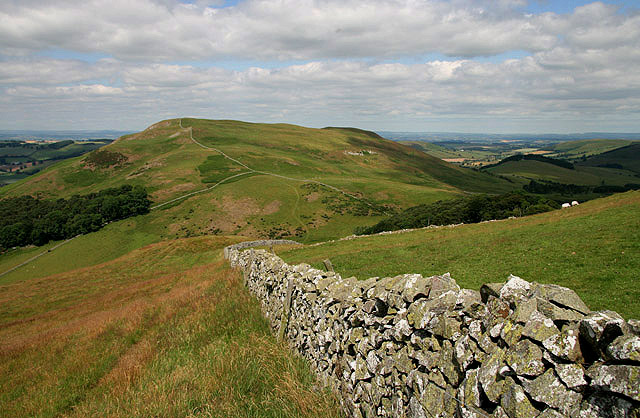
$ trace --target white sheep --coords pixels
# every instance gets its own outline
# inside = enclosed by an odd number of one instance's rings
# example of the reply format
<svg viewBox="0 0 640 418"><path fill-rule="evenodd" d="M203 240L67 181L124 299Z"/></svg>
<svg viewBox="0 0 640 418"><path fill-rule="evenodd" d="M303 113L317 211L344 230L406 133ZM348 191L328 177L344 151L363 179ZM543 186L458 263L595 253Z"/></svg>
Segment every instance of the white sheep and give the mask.
<svg viewBox="0 0 640 418"><path fill-rule="evenodd" d="M579 205L579 202L574 200L574 201L571 202L571 206L575 206Z"/></svg>
<svg viewBox="0 0 640 418"><path fill-rule="evenodd" d="M562 208L567 208L571 207L571 204L569 203L563 203L562 206Z"/></svg>

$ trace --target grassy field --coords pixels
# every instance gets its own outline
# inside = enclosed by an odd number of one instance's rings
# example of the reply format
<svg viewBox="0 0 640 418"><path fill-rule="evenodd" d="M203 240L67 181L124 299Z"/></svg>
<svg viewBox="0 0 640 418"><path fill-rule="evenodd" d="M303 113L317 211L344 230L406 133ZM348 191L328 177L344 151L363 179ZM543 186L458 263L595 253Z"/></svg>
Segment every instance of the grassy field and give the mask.
<svg viewBox="0 0 640 418"><path fill-rule="evenodd" d="M449 272L462 287L477 289L485 282L504 282L509 274L519 275L526 280L547 283L554 283L574 289L592 309L613 309L627 317L640 318L640 192L630 192L588 202L576 207L518 219L418 231L402 234L367 237L278 252L289 263L308 262L321 269L323 260L329 258L338 272L345 276L354 275L361 279L416 272L427 276Z"/></svg>
<svg viewBox="0 0 640 418"><path fill-rule="evenodd" d="M109 261L126 254L141 247L161 240L160 233L163 228L155 224L159 219L149 216L139 216L110 224L99 231L78 237L61 246L52 252L48 252L28 264L0 277L0 285L22 280L43 277ZM2 255L0 259L0 273L4 272L53 247L58 242L52 242L44 246L38 247L28 247L14 250Z"/></svg>
<svg viewBox="0 0 640 418"><path fill-rule="evenodd" d="M238 240L219 237L199 237L163 242L143 247L113 261L52 276L0 284L0 409L2 417L43 416L172 416L257 417L340 416L339 408L334 398L317 384L304 361L290 354L284 345L276 342L260 312L259 303L247 293L237 273L230 271L221 257L221 248Z"/></svg>

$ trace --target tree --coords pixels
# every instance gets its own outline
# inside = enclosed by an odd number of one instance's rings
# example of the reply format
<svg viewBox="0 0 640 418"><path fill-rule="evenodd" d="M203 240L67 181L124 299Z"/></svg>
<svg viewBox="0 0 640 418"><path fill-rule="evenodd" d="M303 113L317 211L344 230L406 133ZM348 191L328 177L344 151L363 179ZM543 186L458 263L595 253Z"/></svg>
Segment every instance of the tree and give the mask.
<svg viewBox="0 0 640 418"><path fill-rule="evenodd" d="M0 249L31 244L42 245L51 240L63 239L98 230L107 222L132 216L147 213L151 204L144 187L125 185L118 188L112 188L82 196L75 195L68 199L48 200L34 198L30 196L24 196L0 200Z"/></svg>

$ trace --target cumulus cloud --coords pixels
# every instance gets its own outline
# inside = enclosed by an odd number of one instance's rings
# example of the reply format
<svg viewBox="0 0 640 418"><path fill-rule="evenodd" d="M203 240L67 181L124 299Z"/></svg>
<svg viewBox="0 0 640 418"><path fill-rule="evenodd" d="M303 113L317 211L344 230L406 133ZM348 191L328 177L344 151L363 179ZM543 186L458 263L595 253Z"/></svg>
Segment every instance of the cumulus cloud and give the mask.
<svg viewBox="0 0 640 418"><path fill-rule="evenodd" d="M321 126L342 122L381 129L380 120L413 126L426 122L482 119L495 121L494 130L500 130L500 120L531 118L548 122L570 118L588 119L595 130L603 122L631 118L640 112L640 75L623 66L606 66L592 72L575 71L576 66L589 67L589 59L579 55L569 55L565 59L573 64L563 69L545 67L546 55L509 60L499 63L481 63L470 60L434 61L416 64L386 63L375 64L357 61L315 62L272 69L254 67L242 71L163 64L134 65L126 62L109 62L110 75L120 81L116 87L91 82L104 72L105 63L101 62L75 69L74 78L86 80L74 86L60 86L47 83L28 84L36 76L24 74L25 84L7 88L2 102L9 111L27 114L38 108L43 113L55 114L66 108L70 112L106 114L118 113L118 123L127 125L140 120L151 123L161 118L190 114L194 116L244 119L258 121L283 121ZM55 67L57 60L36 62L32 69ZM46 108L54 100L55 110ZM42 113L38 113L34 120L42 118Z"/></svg>
<svg viewBox="0 0 640 418"><path fill-rule="evenodd" d="M187 5L173 0L50 1L40 0L10 0L0 3L0 121L6 127L23 128L71 121L83 128L141 128L160 119L184 115L277 122L284 121L314 126L346 124L375 129L520 131L617 130L638 130L640 107L640 57L640 13L620 13L617 7L597 2L576 8L571 14L525 14L523 0L382 0L367 2L352 0L246 0L233 7L214 8L223 2L199 1ZM43 53L60 50L74 52L74 59L44 58ZM228 60L253 63L253 67L221 65ZM81 58L86 52L108 57L96 60ZM419 58L438 53L439 60ZM478 59L499 55L504 59Z"/></svg>
<svg viewBox="0 0 640 418"><path fill-rule="evenodd" d="M504 0L495 2L407 0L380 0L373 2L354 0L246 0L235 7L221 8L167 1L91 0L53 2L32 0L4 2L0 9L0 45L4 54L17 54L53 48L62 48L79 51L107 53L120 59L135 61L195 60L231 57L246 59L287 60L319 59L333 57L389 57L438 52L454 56L492 55L515 49L538 51L548 48L556 42L556 35L545 17L529 15L516 11L523 1Z"/></svg>

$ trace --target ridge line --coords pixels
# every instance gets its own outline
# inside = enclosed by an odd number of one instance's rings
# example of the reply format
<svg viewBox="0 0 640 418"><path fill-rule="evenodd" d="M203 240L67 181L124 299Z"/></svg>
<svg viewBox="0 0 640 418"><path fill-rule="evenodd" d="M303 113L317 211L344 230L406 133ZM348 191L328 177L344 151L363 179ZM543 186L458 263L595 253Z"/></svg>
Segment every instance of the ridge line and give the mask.
<svg viewBox="0 0 640 418"><path fill-rule="evenodd" d="M371 203L350 193L328 184L310 179L302 179L290 177L274 173L253 169L245 164L231 157L219 149L202 144L193 137L193 128L191 127L185 128L182 124L182 118L179 118L179 127L184 130L188 130L192 141L204 149L208 149L217 152L226 158L238 164L252 172L293 181L317 184L343 194L354 199L362 202L374 209L374 207ZM383 211L384 215L388 215L387 211Z"/></svg>

